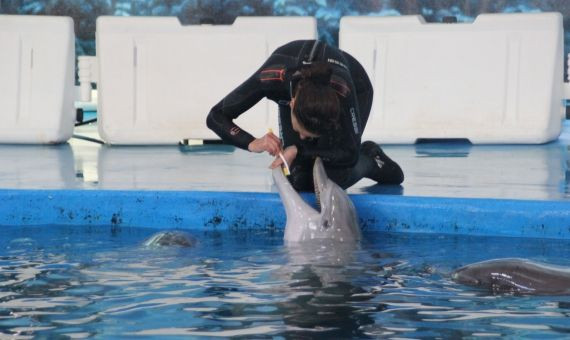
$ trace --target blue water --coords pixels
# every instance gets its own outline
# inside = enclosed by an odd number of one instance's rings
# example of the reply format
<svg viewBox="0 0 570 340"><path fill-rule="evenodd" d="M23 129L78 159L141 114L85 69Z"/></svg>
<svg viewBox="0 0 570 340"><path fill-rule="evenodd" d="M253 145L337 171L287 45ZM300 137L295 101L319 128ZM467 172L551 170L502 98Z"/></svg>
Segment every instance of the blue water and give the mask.
<svg viewBox="0 0 570 340"><path fill-rule="evenodd" d="M552 338L570 336L570 297L493 295L489 292L459 285L448 279L452 270L462 265L482 260L501 257L520 257L570 267L570 242L536 239L468 237L437 235L390 234L365 231L363 241L359 248L322 247L290 248L283 246L281 231L190 231L199 240L195 248L148 248L140 245L157 230L137 228L75 227L1 228L0 233L0 337L27 338L126 338L143 336L147 338L237 337L248 338L360 338L397 337L401 338L510 337Z"/></svg>

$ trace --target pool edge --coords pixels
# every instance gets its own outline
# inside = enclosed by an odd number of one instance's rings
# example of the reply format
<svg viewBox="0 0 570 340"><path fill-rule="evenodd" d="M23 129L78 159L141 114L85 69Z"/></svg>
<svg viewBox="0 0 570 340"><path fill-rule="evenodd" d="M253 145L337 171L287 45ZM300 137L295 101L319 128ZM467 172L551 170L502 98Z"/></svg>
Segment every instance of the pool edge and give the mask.
<svg viewBox="0 0 570 340"><path fill-rule="evenodd" d="M71 190L5 190L0 190L0 226L69 225L73 226L94 225L127 226L167 229L177 228L199 230L225 229L240 230L282 229L285 224L285 214L278 193L193 191ZM372 194L352 194L351 197L358 211L363 230L415 233L437 233L467 235L506 236L570 239L570 201L558 201L464 198L418 197ZM313 195L306 195L310 201Z"/></svg>

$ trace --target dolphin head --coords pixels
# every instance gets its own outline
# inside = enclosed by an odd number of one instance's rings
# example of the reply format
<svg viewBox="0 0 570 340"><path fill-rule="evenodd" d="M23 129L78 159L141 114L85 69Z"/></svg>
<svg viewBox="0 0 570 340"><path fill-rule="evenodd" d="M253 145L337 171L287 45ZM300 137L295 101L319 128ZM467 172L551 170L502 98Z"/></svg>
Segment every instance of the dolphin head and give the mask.
<svg viewBox="0 0 570 340"><path fill-rule="evenodd" d="M187 247L192 247L196 245L196 239L191 235L185 232L181 231L172 230L170 231L162 231L155 234L145 241L144 245L151 248L156 247L172 246Z"/></svg>
<svg viewBox="0 0 570 340"><path fill-rule="evenodd" d="M317 157L313 169L313 173L317 202L320 207L320 211L307 204L291 185L279 168L273 170L273 177L286 211L287 219L284 238L286 242L295 242L313 239L332 239L341 242L352 242L360 239L360 231L356 211L352 202L344 190L331 180L326 174L322 160Z"/></svg>
<svg viewBox="0 0 570 340"><path fill-rule="evenodd" d="M525 259L513 258L501 258L483 261L467 265L459 268L452 273L452 279L457 282L462 284L474 286L494 286L509 285L522 287L522 284L516 284L515 281L528 281L535 273L540 271L535 268L540 268L534 263Z"/></svg>
<svg viewBox="0 0 570 340"><path fill-rule="evenodd" d="M355 207L345 191L327 176L322 160L317 157L313 169L313 177L317 202L320 207L321 226L326 229L335 227L336 229L329 232L338 237L340 241L344 241L344 237L349 241L353 239L360 240L360 229L358 225L358 220Z"/></svg>
<svg viewBox="0 0 570 340"><path fill-rule="evenodd" d="M488 284L489 272L487 269L479 265L468 265L470 266L465 266L458 269L452 273L452 279L457 282L461 284L473 286L482 286Z"/></svg>
<svg viewBox="0 0 570 340"><path fill-rule="evenodd" d="M458 269L452 273L452 279L458 283L490 289L495 294L499 293L530 294L536 295L563 294L565 295L570 293L570 270L567 268L535 262L526 259L514 258L498 258L467 265Z"/></svg>

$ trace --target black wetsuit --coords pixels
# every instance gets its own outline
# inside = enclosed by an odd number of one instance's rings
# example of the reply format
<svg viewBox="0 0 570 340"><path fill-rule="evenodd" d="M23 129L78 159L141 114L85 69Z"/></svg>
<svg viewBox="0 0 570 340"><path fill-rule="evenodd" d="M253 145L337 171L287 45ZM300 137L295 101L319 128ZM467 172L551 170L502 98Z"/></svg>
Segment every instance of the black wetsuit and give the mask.
<svg viewBox="0 0 570 340"><path fill-rule="evenodd" d="M371 158L363 155L360 149L361 137L371 109L373 94L372 85L364 69L356 59L344 51L321 42L317 44L315 40L301 40L291 42L276 49L262 66L253 75L214 106L208 115L207 124L223 141L247 150L249 145L255 138L232 121L265 97L279 104L280 133L284 146L296 145L298 153L291 167L290 181L297 190L312 190L312 165L316 156L322 157L328 176L342 187L347 188L369 174L377 165ZM297 132L293 130L291 122L291 112L289 104L294 84L294 74L309 61L327 61L333 71L330 84L338 94L342 108L340 122L341 127L332 135L323 135L318 138L301 140ZM382 183L399 184L403 178L398 166L400 179L388 174Z"/></svg>

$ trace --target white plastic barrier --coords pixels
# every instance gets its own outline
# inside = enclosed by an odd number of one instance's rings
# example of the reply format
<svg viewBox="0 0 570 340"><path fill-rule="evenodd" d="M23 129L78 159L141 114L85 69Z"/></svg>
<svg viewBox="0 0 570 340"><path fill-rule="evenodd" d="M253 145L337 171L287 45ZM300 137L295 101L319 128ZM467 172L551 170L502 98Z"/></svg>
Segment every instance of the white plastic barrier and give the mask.
<svg viewBox="0 0 570 340"><path fill-rule="evenodd" d="M478 16L474 22L453 24L425 23L422 16L383 17L342 17L340 25L340 47L358 59L366 69L374 85L375 96L371 115L363 137L385 143L412 143L421 138L467 138L473 143L543 143L557 138L561 130L561 121L564 115L563 96L563 41L562 16L558 13L534 13L530 14L487 14Z"/></svg>
<svg viewBox="0 0 570 340"><path fill-rule="evenodd" d="M0 143L63 143L71 137L75 121L74 98L74 72L75 68L74 29L73 20L67 17L0 15Z"/></svg>
<svg viewBox="0 0 570 340"><path fill-rule="evenodd" d="M184 139L220 139L206 125L206 118L211 108L232 90L248 78L259 68L274 49L292 40L301 39L314 39L316 35L316 20L309 17L238 17L233 25L214 26L210 25L181 26L177 18L136 18L100 17L97 21L97 52L99 63L98 103L99 133L108 144L172 144ZM235 121L255 135L264 135L269 127L277 130L277 106L264 100Z"/></svg>

